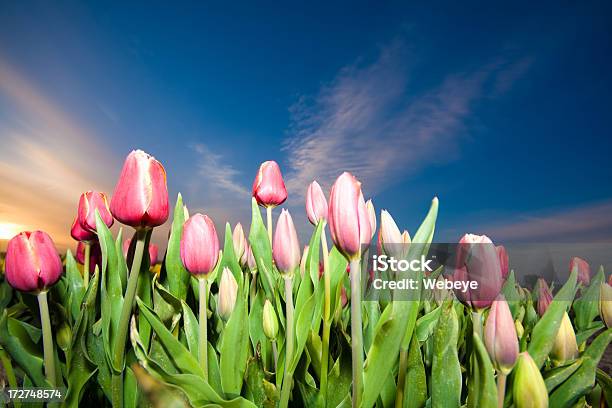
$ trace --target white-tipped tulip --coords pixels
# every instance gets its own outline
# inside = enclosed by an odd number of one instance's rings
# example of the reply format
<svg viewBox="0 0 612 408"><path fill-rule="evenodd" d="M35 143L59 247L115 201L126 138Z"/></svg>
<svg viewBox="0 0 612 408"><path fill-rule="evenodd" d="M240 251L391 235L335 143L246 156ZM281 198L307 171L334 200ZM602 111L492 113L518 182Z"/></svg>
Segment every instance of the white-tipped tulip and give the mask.
<svg viewBox="0 0 612 408"><path fill-rule="evenodd" d="M238 288L238 284L229 268L225 267L222 274L219 286L219 293L218 298L219 302L218 307L218 314L225 322L230 318L235 306Z"/></svg>

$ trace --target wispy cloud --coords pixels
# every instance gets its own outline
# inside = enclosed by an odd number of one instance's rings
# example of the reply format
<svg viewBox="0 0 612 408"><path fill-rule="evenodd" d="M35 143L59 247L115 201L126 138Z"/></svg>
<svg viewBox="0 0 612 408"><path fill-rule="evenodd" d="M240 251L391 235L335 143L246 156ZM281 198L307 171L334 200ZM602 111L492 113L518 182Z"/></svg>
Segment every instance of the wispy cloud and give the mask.
<svg viewBox="0 0 612 408"><path fill-rule="evenodd" d="M315 97L301 97L290 109L292 119L284 149L287 153L289 162L288 187L293 194L304 194L305 186L314 179L328 186L340 172L345 170L353 172L363 181L366 192L372 194L432 163L457 157L459 142L466 129L466 124L475 102L484 97L508 89L527 68L528 62L517 66L496 57L496 63L488 63L478 70L448 74L428 89L423 90L414 85L420 78L412 78L411 68L405 63L411 59L402 43L395 43L382 49L378 58L370 64L355 64L343 68L334 80L323 86Z"/></svg>
<svg viewBox="0 0 612 408"><path fill-rule="evenodd" d="M249 190L241 183L237 179L240 174L240 172L224 160L222 155L214 152L202 143L193 145L193 150L197 153L198 157L197 167L198 175L202 180L197 183L208 186L212 193L228 193L236 195L241 199L247 198L250 194Z"/></svg>

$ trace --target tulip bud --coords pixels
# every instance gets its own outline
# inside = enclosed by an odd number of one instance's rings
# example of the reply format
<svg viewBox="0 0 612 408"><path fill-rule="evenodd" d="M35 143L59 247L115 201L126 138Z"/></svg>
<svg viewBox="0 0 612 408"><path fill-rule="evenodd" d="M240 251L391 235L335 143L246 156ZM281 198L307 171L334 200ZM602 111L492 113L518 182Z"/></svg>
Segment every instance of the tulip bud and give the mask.
<svg viewBox="0 0 612 408"><path fill-rule="evenodd" d="M314 226L321 220L327 220L328 210L328 204L325 196L319 184L315 180L308 186L306 197L306 212L309 220Z"/></svg>
<svg viewBox="0 0 612 408"><path fill-rule="evenodd" d="M180 248L180 253L183 264L188 271L195 275L207 275L214 269L217 263L219 255L219 241L213 221L206 215L198 214L192 216L185 222L181 239Z"/></svg>
<svg viewBox="0 0 612 408"><path fill-rule="evenodd" d="M69 349L71 341L72 333L70 326L64 322L57 331L56 337L56 341L61 350L66 351Z"/></svg>
<svg viewBox="0 0 612 408"><path fill-rule="evenodd" d="M150 228L161 225L167 220L169 213L168 194L166 182L166 174L162 164L153 157L140 150L131 152L127 157L111 200L110 209L114 217L122 223L137 228Z"/></svg>
<svg viewBox="0 0 612 408"><path fill-rule="evenodd" d="M240 264L244 269L245 265L251 271L255 271L257 267L255 259L253 255L253 254L251 246L246 243L245 250L240 260Z"/></svg>
<svg viewBox="0 0 612 408"><path fill-rule="evenodd" d="M225 321L229 319L233 311L235 306L238 288L238 285L232 273L229 268L225 267L223 271L219 285L219 293L218 297L219 303L217 311L220 317Z"/></svg>
<svg viewBox="0 0 612 408"><path fill-rule="evenodd" d="M548 392L541 374L537 366L528 352L522 352L519 356L515 371L513 386L513 400L516 408L548 408Z"/></svg>
<svg viewBox="0 0 612 408"><path fill-rule="evenodd" d="M543 316L553 299L553 297L549 287L545 280L539 277L538 282L538 289L537 310L539 316Z"/></svg>
<svg viewBox="0 0 612 408"><path fill-rule="evenodd" d="M115 222L109 209L106 194L95 191L89 191L82 194L80 197L78 208L78 217L79 223L83 229L91 231L96 231L96 221L95 212L98 211L103 222L109 227Z"/></svg>
<svg viewBox="0 0 612 408"><path fill-rule="evenodd" d="M407 255L408 246L410 243L410 237L407 231L401 233L390 213L382 209L381 214L380 236L382 243L382 247L385 253L390 256L401 259Z"/></svg>
<svg viewBox="0 0 612 408"><path fill-rule="evenodd" d="M612 274L611 274L608 279L608 285L612 286Z"/></svg>
<svg viewBox="0 0 612 408"><path fill-rule="evenodd" d="M241 259L245 252L247 244L244 232L241 223L237 223L234 228L232 236L234 252L237 259Z"/></svg>
<svg viewBox="0 0 612 408"><path fill-rule="evenodd" d="M278 219L274 236L273 247L273 257L276 265L279 271L284 274L292 275L300 264L300 247L297 233L290 214L287 210L283 209Z"/></svg>
<svg viewBox="0 0 612 408"><path fill-rule="evenodd" d="M94 232L84 229L79 222L78 214L72 225L71 230L71 234L72 238L80 242L86 242L91 241L97 238L96 234Z"/></svg>
<svg viewBox="0 0 612 408"><path fill-rule="evenodd" d="M504 280L508 277L509 271L509 263L507 251L503 245L496 246L496 248L499 259L499 260L501 271L502 276Z"/></svg>
<svg viewBox="0 0 612 408"><path fill-rule="evenodd" d="M257 175L254 181L252 189L252 194L260 206L269 207L275 207L283 203L287 198L287 193L279 166L275 161L267 161L261 164Z"/></svg>
<svg viewBox="0 0 612 408"><path fill-rule="evenodd" d="M264 304L263 311L263 320L262 324L264 333L268 339L272 341L276 340L278 334L279 328L277 317L273 307L269 300L266 300Z"/></svg>
<svg viewBox="0 0 612 408"><path fill-rule="evenodd" d="M5 260L5 272L8 283L14 288L24 292L28 292L44 290L55 284L61 277L63 269L62 263L51 237L46 233L42 231L36 231L32 232L21 232L10 240L7 245Z"/></svg>
<svg viewBox="0 0 612 408"><path fill-rule="evenodd" d="M601 319L605 323L607 328L612 328L612 286L604 282L601 284L600 291L600 301L599 306Z"/></svg>
<svg viewBox="0 0 612 408"><path fill-rule="evenodd" d="M524 333L524 327L520 320L516 319L518 320L515 320L515 327L518 338L520 339L523 337Z"/></svg>
<svg viewBox="0 0 612 408"><path fill-rule="evenodd" d="M562 319L553 347L550 354L553 360L555 360L560 363L575 359L578 355L578 350L576 336L570 319L566 311Z"/></svg>
<svg viewBox="0 0 612 408"><path fill-rule="evenodd" d="M362 245L368 244L371 239L371 226L368 213L361 189L361 183L350 173L344 172L336 181L332 187L330 195L330 200L328 220L333 241L335 245L341 253L350 260L357 259L361 256Z"/></svg>
<svg viewBox="0 0 612 408"><path fill-rule="evenodd" d="M490 239L484 235L480 236L471 234L466 234L461 239L458 246L457 257L457 268L453 279L459 281L474 281L478 283L477 289L470 289L466 292L460 291L456 291L456 295L463 301L474 308L479 309L488 307L497 297L501 290L503 282L499 260L495 247Z"/></svg>
<svg viewBox="0 0 612 408"><path fill-rule="evenodd" d="M300 262L300 275L303 279L305 273L306 267L306 263L308 255L309 249L309 245L305 245L302 254Z"/></svg>
<svg viewBox="0 0 612 408"><path fill-rule="evenodd" d="M578 282L579 282L584 286L588 286L590 282L590 267L587 261L579 257L573 257L570 262L570 267L569 265L570 274L576 268L578 272L577 277Z"/></svg>
<svg viewBox="0 0 612 408"><path fill-rule="evenodd" d="M152 243L150 243L148 248L150 264L152 266L156 264L158 260L158 246ZM123 241L122 247L123 253L125 258L127 259L131 243L131 239L127 239Z"/></svg>
<svg viewBox="0 0 612 408"><path fill-rule="evenodd" d="M91 245L90 252L90 263L89 270L92 275L95 270L95 266L98 265L101 269L102 260L102 256L101 249L100 245L98 241L94 241L89 245ZM84 265L85 261L85 243L79 242L77 246L76 254L76 258L77 262Z"/></svg>
<svg viewBox="0 0 612 408"><path fill-rule="evenodd" d="M507 375L511 371L515 364L519 353L518 339L513 318L507 303L501 294L497 300L493 301L485 324L484 337L484 342L490 357L497 370Z"/></svg>
<svg viewBox="0 0 612 408"><path fill-rule="evenodd" d="M371 240L375 234L377 226L376 215L375 209L373 205L373 203L371 199L369 199L366 203L366 207L368 214L369 221L371 230L370 239Z"/></svg>

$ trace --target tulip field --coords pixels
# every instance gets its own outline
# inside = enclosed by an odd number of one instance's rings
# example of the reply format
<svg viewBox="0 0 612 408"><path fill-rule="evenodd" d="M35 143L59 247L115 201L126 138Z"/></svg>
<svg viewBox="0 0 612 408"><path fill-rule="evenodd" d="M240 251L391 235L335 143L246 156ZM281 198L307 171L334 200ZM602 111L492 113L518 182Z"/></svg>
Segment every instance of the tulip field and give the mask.
<svg viewBox="0 0 612 408"><path fill-rule="evenodd" d="M3 387L0 404L9 406L220 407L501 407L612 407L612 379L609 366L601 365L612 338L612 277L607 270L567 253L567 280L554 283L542 277L531 287L520 280L504 247L494 243L495 237L466 234L459 241L452 275L443 275L441 268L430 268L427 255L435 240L436 219L444 207L435 197L419 217L422 223L401 230L386 209L377 214L372 200L365 201L359 181L349 172L340 174L327 195L316 181L304 188L306 200L303 209L313 227L298 234L291 215L295 208L281 208L288 195L277 163L264 161L254 177L251 226L232 225L204 214L191 214L181 196L169 198L164 166L151 156L139 150L129 153L112 195L88 190L75 203L75 223L65 226L75 240L75 250L59 255L51 236L43 231L21 232L8 242L0 280L0 383ZM385 256L410 267L402 276L417 282L407 300L393 284L380 297L367 296L378 274L370 268L372 256ZM166 222L171 225L167 243L158 247L150 242L152 231ZM428 279L441 284L430 290L419 284ZM122 226L115 235L109 227L119 222ZM300 244L299 236L311 237Z"/></svg>

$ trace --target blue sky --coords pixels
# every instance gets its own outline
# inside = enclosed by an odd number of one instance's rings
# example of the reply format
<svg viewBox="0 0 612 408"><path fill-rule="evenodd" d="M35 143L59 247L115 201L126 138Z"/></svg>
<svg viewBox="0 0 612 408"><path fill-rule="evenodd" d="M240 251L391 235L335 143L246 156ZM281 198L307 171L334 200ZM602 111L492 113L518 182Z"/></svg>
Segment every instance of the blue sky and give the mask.
<svg viewBox="0 0 612 408"><path fill-rule="evenodd" d="M190 210L210 213L220 228L224 220L249 224L249 189L260 161L276 159L284 171L290 196L287 204L304 231L303 195L310 180L318 179L326 189L342 170L354 171L378 209L388 208L400 226L413 233L434 194L442 201L437 240L456 241L464 232L487 233L496 241L554 240L587 241L612 240L612 166L609 161L612 144L612 6L609 2L505 4L441 2L417 5L394 2L374 6L363 3L288 5L253 3L211 4L181 3L170 8L148 2L121 5L20 1L0 5L0 174L0 233L24 227L49 229L61 246L71 243L67 234L79 193L92 187L111 193L125 154L139 147L165 163L172 197L181 190Z"/></svg>

